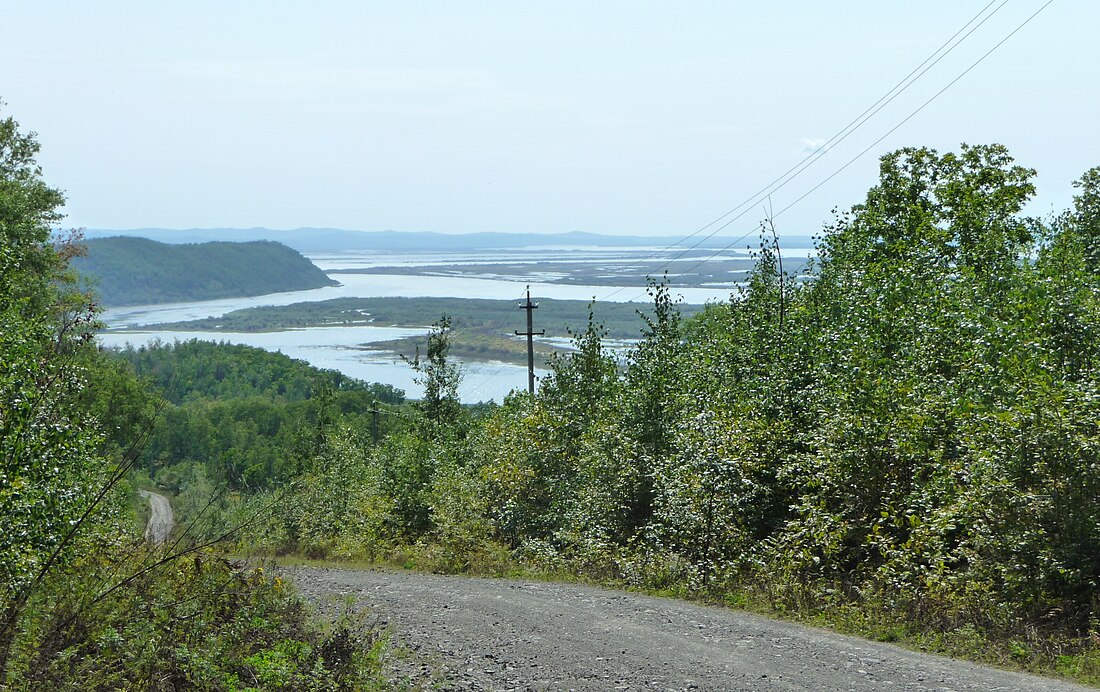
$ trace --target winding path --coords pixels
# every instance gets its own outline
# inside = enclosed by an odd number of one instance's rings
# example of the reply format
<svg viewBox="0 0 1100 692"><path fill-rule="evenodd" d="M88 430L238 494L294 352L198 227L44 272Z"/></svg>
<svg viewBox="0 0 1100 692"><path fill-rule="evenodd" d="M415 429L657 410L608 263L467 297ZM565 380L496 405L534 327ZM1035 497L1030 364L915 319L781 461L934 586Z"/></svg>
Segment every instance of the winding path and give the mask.
<svg viewBox="0 0 1100 692"><path fill-rule="evenodd" d="M167 542L175 523L173 510L167 497L156 493L140 490L140 495L148 500L151 510L151 515L144 534L146 539L157 546Z"/></svg>
<svg viewBox="0 0 1100 692"><path fill-rule="evenodd" d="M446 690L847 690L1000 690L1016 692L1086 689L1056 680L1003 671L725 609L586 586L430 575L409 572L289 567L280 569L314 603L338 613L350 597L379 624L391 628L395 641L415 654L393 662L393 676L413 684L437 685Z"/></svg>

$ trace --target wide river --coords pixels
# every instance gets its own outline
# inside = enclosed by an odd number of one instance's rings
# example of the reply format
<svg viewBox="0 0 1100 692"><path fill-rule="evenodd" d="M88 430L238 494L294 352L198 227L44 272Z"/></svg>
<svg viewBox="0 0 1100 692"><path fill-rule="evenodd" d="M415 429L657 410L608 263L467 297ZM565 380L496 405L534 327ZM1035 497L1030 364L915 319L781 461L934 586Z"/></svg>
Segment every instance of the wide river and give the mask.
<svg viewBox="0 0 1100 692"><path fill-rule="evenodd" d="M155 341L170 342L195 338L256 346L307 361L317 367L337 370L355 378L398 386L414 399L422 395L422 389L414 382L412 369L394 354L364 349L363 344L427 333L428 329L357 326L320 327L253 333L160 330L155 325L222 315L241 308L321 301L341 297L451 297L520 300L529 282L533 298L592 300L615 302L649 302L643 287L620 288L595 285L556 284L529 280L538 278L537 263L529 251L499 253L492 261L530 260L533 271L526 276L469 275L452 276L338 273L329 275L341 284L337 286L235 299L113 308L102 315L108 329L98 336L104 346L144 345ZM496 362L466 362L459 394L464 403L501 399L512 390L526 387L526 367ZM475 259L466 254L399 255L358 253L314 255L309 257L321 270L366 269L379 266L444 267L449 264L469 264ZM569 251L569 261L625 266L638 258L639 249L577 248ZM732 287L672 289L685 303L696 304L729 300ZM522 312L517 310L517 328L522 328ZM553 250L560 262L562 249Z"/></svg>

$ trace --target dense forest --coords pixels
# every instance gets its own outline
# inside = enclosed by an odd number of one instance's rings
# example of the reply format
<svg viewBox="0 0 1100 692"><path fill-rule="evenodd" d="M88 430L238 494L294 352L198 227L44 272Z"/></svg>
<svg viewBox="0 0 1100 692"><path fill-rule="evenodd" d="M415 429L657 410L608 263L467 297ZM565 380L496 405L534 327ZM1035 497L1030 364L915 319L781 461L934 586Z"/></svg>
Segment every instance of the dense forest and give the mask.
<svg viewBox="0 0 1100 692"><path fill-rule="evenodd" d="M320 431L335 424L366 437L384 435L391 429L393 410L404 403L404 393L388 385L363 383L334 371L320 370L283 355L252 347L196 341L113 351L108 356L144 380L160 411L136 460L135 472L144 473L161 488L176 494L183 493L190 502L204 507L214 492L255 491L277 487L296 478L318 449Z"/></svg>
<svg viewBox="0 0 1100 692"><path fill-rule="evenodd" d="M184 681L272 674L262 661L286 662L294 675L371 677L365 638L334 666L332 639L313 629L286 588L261 574L235 571L223 558L183 556L187 569L151 570L102 595L126 564L158 565L135 549L133 487L156 484L175 497L182 546L218 543L239 553L385 561L437 571L512 572L516 570L718 600L952 653L1100 682L1100 167L1078 179L1072 209L1043 220L1023 215L1036 176L998 145L964 146L956 153L909 147L886 155L867 197L823 228L813 265L792 277L770 222L764 221L756 265L743 291L694 315L682 314L665 284L651 280L652 309L638 317L638 342L624 354L612 350L594 312L573 337L574 350L554 356L536 394L514 393L500 405L463 406L456 395L460 372L451 356L451 320L443 315L412 363L425 397L409 403L398 390L362 383L253 349L193 342L101 353L92 346L94 317L67 287L65 260L77 247L48 241L60 195L42 183L33 159L36 144L9 124L0 172L2 367L3 517L3 633L0 667L11 681L38 670L47 684L83 676L170 674ZM241 620L217 610L217 580L233 582ZM166 648L139 652L131 642L154 631Z"/></svg>
<svg viewBox="0 0 1100 692"><path fill-rule="evenodd" d="M73 689L383 689L379 658L384 645L376 633L351 620L324 624L311 618L300 598L276 577L228 559L224 543L232 534L201 538L186 533L161 547L148 546L142 537L142 515L135 491L142 475L136 464L170 391L139 380L127 362L108 358L95 347L94 297L79 292L69 261L83 251L76 238L58 239L52 233L65 197L45 182L35 160L39 143L10 117L0 119L0 525L0 688L14 690ZM324 375L322 388L345 389L340 379ZM294 367L283 367L288 387L293 391Z"/></svg>
<svg viewBox="0 0 1100 692"><path fill-rule="evenodd" d="M219 242L173 245L142 238L113 237L85 240L85 254L72 259L72 266L91 283L102 304L110 306L188 301L259 295L269 293L317 288L336 284L300 253L272 240L241 243Z"/></svg>
<svg viewBox="0 0 1100 692"><path fill-rule="evenodd" d="M334 423L317 425L314 452L291 486L240 493L224 504L218 522L263 515L239 545L281 553L392 560L438 570L506 571L514 566L655 590L697 594L807 616L887 639L901 639L937 650L1097 679L1100 560L1099 472L1100 169L1089 170L1077 183L1073 209L1048 219L1027 218L1021 211L1033 192L1034 171L1017 165L1002 146L964 146L957 154L907 148L882 157L879 181L862 200L823 229L809 280L797 281L782 269L782 252L765 223L757 265L744 292L691 318L682 317L664 285L652 284L653 311L640 321L641 339L622 361L605 346L605 332L594 318L574 339L575 351L554 358L536 396L516 392L501 405L472 416L455 398L456 371L448 358L448 321L440 322L417 366L426 396L392 417L402 422L378 440Z"/></svg>

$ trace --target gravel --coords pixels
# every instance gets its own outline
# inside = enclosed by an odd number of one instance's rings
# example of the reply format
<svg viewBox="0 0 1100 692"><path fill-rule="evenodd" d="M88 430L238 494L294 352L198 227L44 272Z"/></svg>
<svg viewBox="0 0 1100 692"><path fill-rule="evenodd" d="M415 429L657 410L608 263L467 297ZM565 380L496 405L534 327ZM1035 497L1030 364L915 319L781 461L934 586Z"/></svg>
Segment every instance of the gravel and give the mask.
<svg viewBox="0 0 1100 692"><path fill-rule="evenodd" d="M139 489L139 494L148 500L151 510L151 514L144 535L147 540L156 545L160 545L166 543L175 525L174 514L170 502L167 497L159 494Z"/></svg>
<svg viewBox="0 0 1100 692"><path fill-rule="evenodd" d="M990 668L720 608L587 586L434 575L400 571L283 567L279 571L324 611L340 610L351 600L376 623L389 629L395 642L409 652L391 663L391 676L412 686L431 686L448 690L1000 690L1013 691L1087 689L1064 682Z"/></svg>

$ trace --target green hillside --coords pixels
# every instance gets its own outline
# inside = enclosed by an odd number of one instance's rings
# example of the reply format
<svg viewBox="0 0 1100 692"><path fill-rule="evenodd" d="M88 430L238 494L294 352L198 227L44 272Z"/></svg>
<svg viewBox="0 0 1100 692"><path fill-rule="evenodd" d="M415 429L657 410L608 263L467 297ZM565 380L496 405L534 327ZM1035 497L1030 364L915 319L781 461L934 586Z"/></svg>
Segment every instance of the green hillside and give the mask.
<svg viewBox="0 0 1100 692"><path fill-rule="evenodd" d="M104 305L132 305L259 295L267 293L317 288L336 284L300 253L272 240L242 243L212 242L197 244L172 245L141 238L114 237L86 240L87 256L75 259L72 264L82 276L91 279Z"/></svg>

